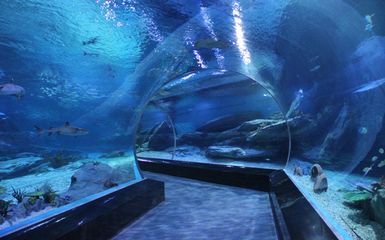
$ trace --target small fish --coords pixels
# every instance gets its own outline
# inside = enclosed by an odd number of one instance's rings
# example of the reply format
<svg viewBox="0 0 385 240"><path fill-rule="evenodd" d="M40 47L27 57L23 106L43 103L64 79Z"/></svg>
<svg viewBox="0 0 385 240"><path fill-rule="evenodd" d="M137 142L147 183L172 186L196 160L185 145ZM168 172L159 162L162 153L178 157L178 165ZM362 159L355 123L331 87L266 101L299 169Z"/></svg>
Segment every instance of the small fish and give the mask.
<svg viewBox="0 0 385 240"><path fill-rule="evenodd" d="M83 56L100 57L99 56L99 54L97 53L90 53L83 51Z"/></svg>
<svg viewBox="0 0 385 240"><path fill-rule="evenodd" d="M309 70L311 72L313 72L318 70L322 67L319 65L318 65L314 67Z"/></svg>
<svg viewBox="0 0 385 240"><path fill-rule="evenodd" d="M198 39L194 44L194 48L197 49L210 49L214 48L223 49L227 48L231 45L230 44L224 41L212 39Z"/></svg>
<svg viewBox="0 0 385 240"><path fill-rule="evenodd" d="M74 136L86 135L90 132L86 129L80 128L71 126L69 122L65 122L64 126L60 127L54 127L56 128L50 127L49 129L45 130L37 126L34 126L38 134L40 134L47 133L49 137L50 136L53 134L61 135Z"/></svg>
<svg viewBox="0 0 385 240"><path fill-rule="evenodd" d="M378 87L384 84L385 82L385 78L383 78L378 80L377 80L364 84L360 86L354 91L352 92L355 93L359 93L368 91Z"/></svg>
<svg viewBox="0 0 385 240"><path fill-rule="evenodd" d="M19 99L25 95L25 91L24 88L18 85L11 83L7 83L3 84L0 84L0 95L4 95L3 96L7 95L12 96L16 96L18 100Z"/></svg>
<svg viewBox="0 0 385 240"><path fill-rule="evenodd" d="M314 62L318 60L319 58L318 54L317 56L314 57L309 60L309 62Z"/></svg>
<svg viewBox="0 0 385 240"><path fill-rule="evenodd" d="M377 166L380 168L384 166L385 166L385 160L382 160Z"/></svg>
<svg viewBox="0 0 385 240"><path fill-rule="evenodd" d="M364 176L366 176L372 169L374 165L374 162L370 167L366 167L362 170L364 173L363 177Z"/></svg>
<svg viewBox="0 0 385 240"><path fill-rule="evenodd" d="M8 118L7 115L1 112L0 113L0 120L4 120Z"/></svg>
<svg viewBox="0 0 385 240"><path fill-rule="evenodd" d="M377 156L373 156L371 159L372 163L373 162L379 159L378 158Z"/></svg>
<svg viewBox="0 0 385 240"><path fill-rule="evenodd" d="M92 45L97 43L98 41L98 37L94 37L92 38L88 39L90 40L84 41L82 43L83 46L88 45Z"/></svg>

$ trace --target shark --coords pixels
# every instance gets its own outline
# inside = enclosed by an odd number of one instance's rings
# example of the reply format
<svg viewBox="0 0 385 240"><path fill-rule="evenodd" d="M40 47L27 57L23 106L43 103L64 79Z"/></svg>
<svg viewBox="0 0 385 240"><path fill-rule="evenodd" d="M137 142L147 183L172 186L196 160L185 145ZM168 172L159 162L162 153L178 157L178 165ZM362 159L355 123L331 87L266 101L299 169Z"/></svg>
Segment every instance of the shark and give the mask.
<svg viewBox="0 0 385 240"><path fill-rule="evenodd" d="M35 125L36 126L34 126L38 134L42 134L47 133L49 137L50 136L53 134L62 135L73 136L77 136L86 135L90 132L86 129L80 128L72 126L71 126L69 122L65 122L64 126L58 127L51 127L45 130Z"/></svg>
<svg viewBox="0 0 385 240"><path fill-rule="evenodd" d="M0 84L0 95L7 96L16 96L18 100L19 99L25 95L25 91L24 88L18 85L11 83L6 83L4 84Z"/></svg>

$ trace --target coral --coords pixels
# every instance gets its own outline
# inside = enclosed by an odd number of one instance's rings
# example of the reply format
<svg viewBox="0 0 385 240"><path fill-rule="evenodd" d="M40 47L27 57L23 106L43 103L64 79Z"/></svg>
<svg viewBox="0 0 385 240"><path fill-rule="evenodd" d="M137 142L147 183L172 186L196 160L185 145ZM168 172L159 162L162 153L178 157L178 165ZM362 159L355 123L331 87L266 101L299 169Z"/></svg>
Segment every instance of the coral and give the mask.
<svg viewBox="0 0 385 240"><path fill-rule="evenodd" d="M58 168L63 166L67 164L68 163L67 159L62 155L64 154L59 153L53 156L49 159L50 161L50 165L54 168Z"/></svg>
<svg viewBox="0 0 385 240"><path fill-rule="evenodd" d="M375 182L370 185L372 185L372 189L375 193L376 192L381 189L385 189L385 176L381 176L380 180L377 182Z"/></svg>
<svg viewBox="0 0 385 240"><path fill-rule="evenodd" d="M29 205L32 205L30 206L34 205L39 198L40 197L33 196L35 197L29 197L28 200Z"/></svg>
<svg viewBox="0 0 385 240"><path fill-rule="evenodd" d="M57 197L56 191L54 191L50 185L46 183L40 187L36 188L34 192L27 193L26 196L29 197L29 202L32 206L36 201L38 199L43 198L45 203L52 203L55 199L56 195Z"/></svg>
<svg viewBox="0 0 385 240"><path fill-rule="evenodd" d="M14 197L17 201L17 203L21 203L23 199L25 196L25 192L19 189L16 189L12 187L12 197Z"/></svg>
<svg viewBox="0 0 385 240"><path fill-rule="evenodd" d="M43 197L45 203L53 203L57 195L56 191L53 190L52 186L48 184L44 184L39 190L43 192L42 198Z"/></svg>
<svg viewBox="0 0 385 240"><path fill-rule="evenodd" d="M0 186L0 194L2 194L6 192L6 188L2 186Z"/></svg>
<svg viewBox="0 0 385 240"><path fill-rule="evenodd" d="M0 216L4 216L3 217L7 216L8 212L8 207L10 203L9 201L1 200L0 201Z"/></svg>

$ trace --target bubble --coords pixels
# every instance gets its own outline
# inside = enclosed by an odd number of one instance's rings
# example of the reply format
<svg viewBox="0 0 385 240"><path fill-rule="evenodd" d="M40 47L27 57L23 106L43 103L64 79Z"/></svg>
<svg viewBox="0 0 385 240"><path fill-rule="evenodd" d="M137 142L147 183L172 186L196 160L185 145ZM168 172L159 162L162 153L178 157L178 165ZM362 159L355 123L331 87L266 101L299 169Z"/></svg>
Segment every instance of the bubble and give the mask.
<svg viewBox="0 0 385 240"><path fill-rule="evenodd" d="M377 156L373 156L371 160L371 161L375 161L379 158Z"/></svg>
<svg viewBox="0 0 385 240"><path fill-rule="evenodd" d="M380 154L384 154L384 149L383 148L379 148L378 151Z"/></svg>

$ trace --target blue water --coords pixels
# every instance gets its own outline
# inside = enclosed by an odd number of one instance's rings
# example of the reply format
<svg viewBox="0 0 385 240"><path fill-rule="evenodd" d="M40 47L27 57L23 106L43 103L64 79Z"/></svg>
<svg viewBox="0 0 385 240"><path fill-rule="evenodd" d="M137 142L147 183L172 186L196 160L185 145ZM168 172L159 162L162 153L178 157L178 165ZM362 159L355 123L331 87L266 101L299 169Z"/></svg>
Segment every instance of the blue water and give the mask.
<svg viewBox="0 0 385 240"><path fill-rule="evenodd" d="M57 175L58 182L52 181L53 188L63 194L69 189L71 176L89 162L100 162L114 168L130 169L125 182L141 179L135 161L136 151L173 159L220 163L237 162L242 165L278 166L283 169L294 157L309 164L319 163L326 169L339 174L353 174L379 180L385 173L384 85L380 82L385 76L385 7L382 1L360 1L352 0L333 2L299 0L257 1L250 0L160 1L111 0L79 1L5 0L0 2L0 85L0 96L0 185L6 188L0 199L11 199L12 186L30 191ZM219 146L234 151L216 158L209 149ZM239 130L253 120L264 121L251 130ZM23 94L9 92L4 86L24 89ZM164 146L152 149L151 136ZM154 131L162 123L166 123L163 133Z"/></svg>

